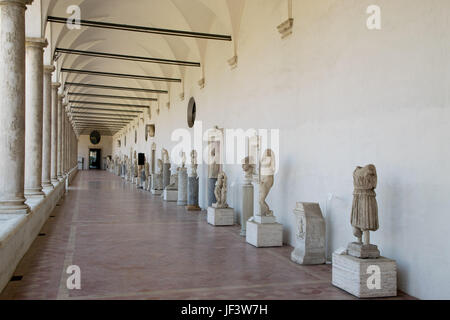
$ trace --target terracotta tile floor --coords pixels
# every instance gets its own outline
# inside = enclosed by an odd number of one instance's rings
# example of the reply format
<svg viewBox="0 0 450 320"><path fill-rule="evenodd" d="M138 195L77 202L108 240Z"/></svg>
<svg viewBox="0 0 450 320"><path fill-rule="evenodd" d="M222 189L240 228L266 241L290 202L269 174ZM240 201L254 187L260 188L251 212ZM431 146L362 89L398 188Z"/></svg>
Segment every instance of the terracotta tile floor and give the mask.
<svg viewBox="0 0 450 320"><path fill-rule="evenodd" d="M257 249L246 243L244 238L239 235L239 227L213 227L207 224L204 212L189 212L173 203L167 203L145 191L140 190L116 176L103 171L79 172L69 192L57 207L41 231L45 236L38 237L17 268L15 275L23 275L23 280L10 282L1 294L0 299L354 299L351 295L331 285L331 265L301 266L289 261L291 247ZM65 285L68 276L65 272L68 265L78 265L81 269L81 290L68 290ZM411 299L406 295L400 293L398 299Z"/></svg>

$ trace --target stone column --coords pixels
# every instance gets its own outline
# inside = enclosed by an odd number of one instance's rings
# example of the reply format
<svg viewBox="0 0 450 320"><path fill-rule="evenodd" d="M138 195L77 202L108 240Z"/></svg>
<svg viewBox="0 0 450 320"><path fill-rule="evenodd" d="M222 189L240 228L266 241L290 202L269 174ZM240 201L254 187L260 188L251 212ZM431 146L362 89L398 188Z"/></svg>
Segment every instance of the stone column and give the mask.
<svg viewBox="0 0 450 320"><path fill-rule="evenodd" d="M57 179L61 181L63 177L62 174L62 149L63 127L63 103L64 95L58 95L58 119L57 132L58 130L57 137Z"/></svg>
<svg viewBox="0 0 450 320"><path fill-rule="evenodd" d="M199 206L199 179L197 175L193 176L188 177L188 197L187 210L190 211L196 211L201 210Z"/></svg>
<svg viewBox="0 0 450 320"><path fill-rule="evenodd" d="M25 196L28 198L44 198L45 194L42 190L42 164L43 130L43 50L47 45L47 41L42 38L26 38L26 92L25 97L26 103L25 124L26 122L25 133Z"/></svg>
<svg viewBox="0 0 450 320"><path fill-rule="evenodd" d="M16 1L0 0L0 73L2 77L0 84L0 120L2 127L0 134L0 178L0 213L29 213L29 207L25 204L24 189L25 138L25 8L26 0Z"/></svg>
<svg viewBox="0 0 450 320"><path fill-rule="evenodd" d="M171 164L169 163L164 163L163 166L163 176L162 174L163 180L163 189L165 189L170 184L171 170L170 172Z"/></svg>
<svg viewBox="0 0 450 320"><path fill-rule="evenodd" d="M177 205L182 206L188 205L187 204L187 185L188 181L187 169L185 168L180 168L179 172L178 173L178 198Z"/></svg>
<svg viewBox="0 0 450 320"><path fill-rule="evenodd" d="M254 189L253 185L250 180L246 180L242 186L242 197L241 220L241 230L240 235L242 236L246 236L246 229L247 221L253 216L254 212Z"/></svg>
<svg viewBox="0 0 450 320"><path fill-rule="evenodd" d="M44 189L49 190L53 189L53 186L51 182L51 171L52 143L51 144L52 137L52 87L51 76L55 69L55 66L44 66L44 86L43 109L43 139L42 162L42 185Z"/></svg>
<svg viewBox="0 0 450 320"><path fill-rule="evenodd" d="M51 127L51 181L54 185L58 182L57 167L58 145L58 100L59 102L58 94L58 90L60 86L60 83L52 83L52 96Z"/></svg>

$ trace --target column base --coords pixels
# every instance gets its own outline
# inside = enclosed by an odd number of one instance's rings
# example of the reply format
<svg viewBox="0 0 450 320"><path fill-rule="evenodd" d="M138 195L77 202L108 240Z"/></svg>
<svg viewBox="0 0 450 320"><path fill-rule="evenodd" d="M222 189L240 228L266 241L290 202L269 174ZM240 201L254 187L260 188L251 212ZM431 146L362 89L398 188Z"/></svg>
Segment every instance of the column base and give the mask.
<svg viewBox="0 0 450 320"><path fill-rule="evenodd" d="M31 212L30 207L26 204L21 205L23 206L0 206L0 215L3 214L27 214Z"/></svg>
<svg viewBox="0 0 450 320"><path fill-rule="evenodd" d="M41 199L45 198L46 195L45 194L43 191L35 191L25 190L24 194L26 199Z"/></svg>

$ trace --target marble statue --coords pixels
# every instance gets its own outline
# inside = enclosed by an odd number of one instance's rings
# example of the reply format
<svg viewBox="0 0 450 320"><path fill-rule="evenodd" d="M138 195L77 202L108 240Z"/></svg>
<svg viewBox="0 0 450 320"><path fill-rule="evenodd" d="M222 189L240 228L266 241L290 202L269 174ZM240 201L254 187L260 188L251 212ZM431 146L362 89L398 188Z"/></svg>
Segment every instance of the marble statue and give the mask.
<svg viewBox="0 0 450 320"><path fill-rule="evenodd" d="M227 177L225 173L223 172L218 173L218 177L215 188L214 192L216 199L217 202L213 204L213 207L218 208L228 208L227 199Z"/></svg>
<svg viewBox="0 0 450 320"><path fill-rule="evenodd" d="M260 209L259 216L273 216L273 211L269 207L266 201L267 196L274 183L275 161L275 157L274 153L270 148L264 151L263 156L261 160L260 169L259 196L259 201Z"/></svg>
<svg viewBox="0 0 450 320"><path fill-rule="evenodd" d="M162 174L163 168L163 161L161 159L157 159L157 163L158 173L161 174Z"/></svg>
<svg viewBox="0 0 450 320"><path fill-rule="evenodd" d="M213 143L211 148L209 157L210 155L208 170L208 178L213 178L217 179L220 171L220 163L218 163L217 159L218 155L218 151L216 151L216 144Z"/></svg>
<svg viewBox="0 0 450 320"><path fill-rule="evenodd" d="M248 156L243 159L242 168L244 172L244 179L247 183L248 182L252 180L255 167L253 160L250 156Z"/></svg>
<svg viewBox="0 0 450 320"><path fill-rule="evenodd" d="M191 157L191 175L192 177L196 177L197 175L197 170L198 166L197 159L197 152L196 150L192 150L190 155Z"/></svg>
<svg viewBox="0 0 450 320"><path fill-rule="evenodd" d="M197 172L197 166L198 168L197 159L197 150L192 150L190 154L191 160L191 171L189 177L188 176L187 195L188 199L187 204L187 211L198 211L202 209L199 206L199 180Z"/></svg>
<svg viewBox="0 0 450 320"><path fill-rule="evenodd" d="M379 229L378 212L375 189L377 185L377 174L376 167L372 164L362 167L358 166L353 172L353 182L354 186L353 199L350 222L353 228L353 233L357 240L348 244L347 249L341 248L335 251L332 255L332 284L360 298L370 298L391 297L397 295L397 266L396 261L380 255L377 245L370 244L370 231L375 231ZM369 285L370 273L368 267L379 272L380 285L375 289Z"/></svg>
<svg viewBox="0 0 450 320"><path fill-rule="evenodd" d="M378 210L375 189L377 185L377 176L376 167L371 164L364 167L357 167L353 173L353 181L354 187L352 208L351 217L351 224L353 228L353 232L359 243L363 242L362 236L364 235L364 244L366 245L370 244L370 231L375 231L379 229L378 216Z"/></svg>
<svg viewBox="0 0 450 320"><path fill-rule="evenodd" d="M185 168L186 159L186 155L184 151L181 151L180 154L182 161L182 168Z"/></svg>
<svg viewBox="0 0 450 320"><path fill-rule="evenodd" d="M181 168L177 168L177 169L176 173L172 174L170 178L170 183L166 188L166 190L178 190L178 173L180 169Z"/></svg>
<svg viewBox="0 0 450 320"><path fill-rule="evenodd" d="M162 148L164 149L161 150L161 156L163 163L170 163L170 159L169 154L167 150L167 149Z"/></svg>
<svg viewBox="0 0 450 320"><path fill-rule="evenodd" d="M248 156L242 160L242 168L244 172L244 182L241 187L242 192L241 193L241 229L240 236L246 236L247 221L253 216L254 212L254 188L252 182L253 175L255 166L252 161L252 157Z"/></svg>

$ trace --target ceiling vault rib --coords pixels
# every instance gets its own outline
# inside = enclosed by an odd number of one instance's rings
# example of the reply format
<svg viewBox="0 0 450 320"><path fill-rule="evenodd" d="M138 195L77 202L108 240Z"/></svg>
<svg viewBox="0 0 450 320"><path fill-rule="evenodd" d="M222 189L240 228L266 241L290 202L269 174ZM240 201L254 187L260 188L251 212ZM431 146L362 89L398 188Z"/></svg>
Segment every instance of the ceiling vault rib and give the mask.
<svg viewBox="0 0 450 320"><path fill-rule="evenodd" d="M107 113L89 112L75 112L73 111L69 113L73 115L90 115L95 116L114 117L118 117L125 118L136 119L138 115L129 114L125 114Z"/></svg>
<svg viewBox="0 0 450 320"><path fill-rule="evenodd" d="M153 93L168 94L168 90L147 89L142 88L124 87L115 86L103 85L91 84L83 83L65 82L65 85L70 86L74 86L91 88L104 89L112 90L129 91L144 92Z"/></svg>
<svg viewBox="0 0 450 320"><path fill-rule="evenodd" d="M117 99L130 100L149 101L158 101L158 99L156 98L151 98L135 97L121 96L111 95L93 94L81 93L69 92L68 95L84 97L93 97L100 98Z"/></svg>
<svg viewBox="0 0 450 320"><path fill-rule="evenodd" d="M80 106L71 106L71 109L75 109L81 111L81 109L87 110L110 111L124 112L133 113L142 113L145 111L137 110L133 110L119 109L101 108L84 107Z"/></svg>
<svg viewBox="0 0 450 320"><path fill-rule="evenodd" d="M89 101L83 101L69 100L69 103L74 104L96 105L103 106L116 106L121 107L140 108L147 109L151 108L149 106L141 105L128 104L112 103L105 102Z"/></svg>
<svg viewBox="0 0 450 320"><path fill-rule="evenodd" d="M179 30L168 29L122 24L84 20L80 19L78 23L82 26L116 30L135 32L155 34L173 36L194 38L211 40L232 41L232 37L229 35L225 35L208 33ZM51 16L47 16L47 21L52 22L66 24L69 18Z"/></svg>
<svg viewBox="0 0 450 320"><path fill-rule="evenodd" d="M179 60L175 60L137 56L118 54L99 52L79 50L63 48L55 48L55 55L58 53L87 56L94 57L111 59L131 61L171 65L185 66L192 67L199 67L202 65L198 62L195 62Z"/></svg>
<svg viewBox="0 0 450 320"><path fill-rule="evenodd" d="M167 82L174 82L181 83L182 81L181 79L177 78L160 77L130 74L115 73L107 72L94 71L90 70L85 70L66 68L61 68L61 72L68 73L84 74L89 75L106 77L117 78L129 79L142 80L154 81Z"/></svg>

